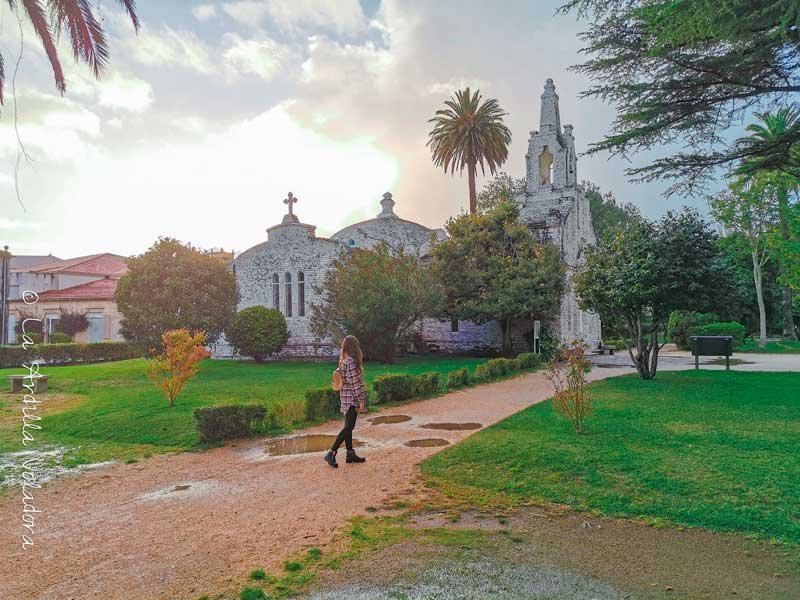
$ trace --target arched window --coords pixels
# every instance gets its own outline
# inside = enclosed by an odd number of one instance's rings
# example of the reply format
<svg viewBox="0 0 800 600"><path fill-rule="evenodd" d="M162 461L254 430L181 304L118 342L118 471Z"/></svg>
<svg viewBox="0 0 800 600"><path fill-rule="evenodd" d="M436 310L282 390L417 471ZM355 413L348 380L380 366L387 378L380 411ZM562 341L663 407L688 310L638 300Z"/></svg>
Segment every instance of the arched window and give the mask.
<svg viewBox="0 0 800 600"><path fill-rule="evenodd" d="M292 279L291 274L287 272L285 275L285 298L286 306L285 315L288 317L292 317Z"/></svg>
<svg viewBox="0 0 800 600"><path fill-rule="evenodd" d="M298 313L300 317L305 317L305 280L303 272L298 272Z"/></svg>
<svg viewBox="0 0 800 600"><path fill-rule="evenodd" d="M273 306L276 310L280 310L280 287L279 276L276 272L272 277L273 297Z"/></svg>

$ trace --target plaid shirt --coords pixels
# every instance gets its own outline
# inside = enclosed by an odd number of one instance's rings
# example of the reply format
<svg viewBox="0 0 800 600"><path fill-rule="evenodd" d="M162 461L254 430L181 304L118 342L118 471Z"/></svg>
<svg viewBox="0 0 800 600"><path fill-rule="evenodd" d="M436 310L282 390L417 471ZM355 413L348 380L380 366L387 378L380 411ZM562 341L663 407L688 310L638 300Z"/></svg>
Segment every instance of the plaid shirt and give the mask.
<svg viewBox="0 0 800 600"><path fill-rule="evenodd" d="M340 391L340 408L342 413L346 413L350 406L354 406L358 411L360 403L366 403L367 396L363 380L363 372L356 364L353 358L348 356L340 364L339 368L342 375L343 385Z"/></svg>

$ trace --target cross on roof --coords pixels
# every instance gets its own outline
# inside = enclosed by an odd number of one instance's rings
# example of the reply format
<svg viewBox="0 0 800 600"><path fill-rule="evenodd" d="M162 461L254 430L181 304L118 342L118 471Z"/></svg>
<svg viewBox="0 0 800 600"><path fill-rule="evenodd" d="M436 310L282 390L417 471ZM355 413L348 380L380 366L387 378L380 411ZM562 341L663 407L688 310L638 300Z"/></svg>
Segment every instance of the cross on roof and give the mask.
<svg viewBox="0 0 800 600"><path fill-rule="evenodd" d="M288 205L288 211L289 215L293 215L293 204L297 202L298 198L294 196L290 191L287 198L283 201L283 203Z"/></svg>

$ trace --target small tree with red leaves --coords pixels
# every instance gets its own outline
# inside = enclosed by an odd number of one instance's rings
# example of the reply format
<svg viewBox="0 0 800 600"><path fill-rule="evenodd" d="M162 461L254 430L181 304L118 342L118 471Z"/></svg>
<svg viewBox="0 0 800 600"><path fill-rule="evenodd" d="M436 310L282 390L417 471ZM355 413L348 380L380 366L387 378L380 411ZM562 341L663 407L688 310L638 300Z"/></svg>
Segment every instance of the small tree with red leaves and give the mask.
<svg viewBox="0 0 800 600"><path fill-rule="evenodd" d="M554 354L547 371L546 375L554 387L553 405L556 411L567 419L572 425L576 433L583 433L583 421L591 414L592 396L586 387L586 374L591 371L591 365L586 357L586 346L581 343L575 343L571 346L560 345Z"/></svg>
<svg viewBox="0 0 800 600"><path fill-rule="evenodd" d="M174 406L175 400L181 391L186 382L197 374L199 362L211 355L204 347L206 332L198 331L192 334L186 329L175 329L164 332L162 336L164 352L154 357L147 368L147 375L163 393L167 399L170 406Z"/></svg>

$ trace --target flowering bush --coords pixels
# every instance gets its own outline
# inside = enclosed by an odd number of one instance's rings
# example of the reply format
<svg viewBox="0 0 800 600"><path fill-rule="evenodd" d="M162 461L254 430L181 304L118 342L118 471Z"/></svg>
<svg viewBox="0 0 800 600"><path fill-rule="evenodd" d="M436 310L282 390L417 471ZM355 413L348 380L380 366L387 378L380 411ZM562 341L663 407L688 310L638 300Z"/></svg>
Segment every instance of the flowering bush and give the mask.
<svg viewBox="0 0 800 600"><path fill-rule="evenodd" d="M578 343L571 346L558 346L552 358L546 375L553 385L554 389L553 405L556 411L567 419L572 425L577 434L583 433L583 421L591 414L592 397L586 386L586 374L591 371L591 365L586 357L586 345Z"/></svg>
<svg viewBox="0 0 800 600"><path fill-rule="evenodd" d="M211 355L204 347L206 333L201 331L191 334L185 329L168 330L162 334L163 353L155 357L147 367L147 375L164 394L168 401L170 406L174 406L175 400L181 391L186 382L197 374L199 362Z"/></svg>

